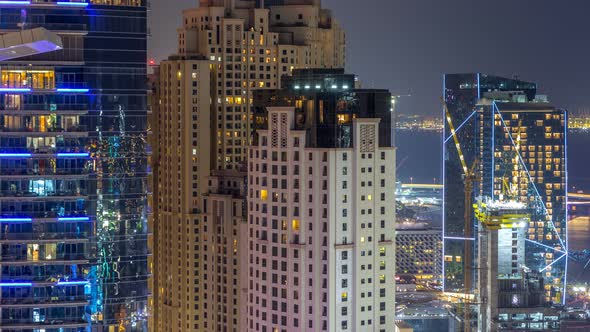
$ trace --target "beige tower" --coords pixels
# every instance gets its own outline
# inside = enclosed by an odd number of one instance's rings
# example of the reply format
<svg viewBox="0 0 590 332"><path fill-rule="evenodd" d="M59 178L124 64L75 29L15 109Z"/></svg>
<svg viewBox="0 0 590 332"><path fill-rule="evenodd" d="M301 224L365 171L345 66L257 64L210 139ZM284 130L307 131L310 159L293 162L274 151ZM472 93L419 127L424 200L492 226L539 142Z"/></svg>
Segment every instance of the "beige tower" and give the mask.
<svg viewBox="0 0 590 332"><path fill-rule="evenodd" d="M178 53L162 62L153 86L151 127L152 161L151 229L153 258L150 264L153 276L151 282L153 296L150 329L154 331L242 331L245 324L246 278L239 277L248 270L243 266L247 252L247 233L243 228L245 217L245 167L252 127L250 110L253 90L280 88L281 76L291 74L292 69L304 67L344 67L344 34L335 20L314 1L283 1L258 8L255 1L229 0L201 0L199 8L185 10L178 33Z"/></svg>
<svg viewBox="0 0 590 332"><path fill-rule="evenodd" d="M246 149L250 133L250 109L253 90L258 89L280 89L280 77L289 74L293 68L344 68L345 43L343 31L327 10L322 9L318 6L310 5L273 6L269 8L254 8L254 1L202 1L202 4L212 3L217 6L204 6L183 11L183 26L178 29L178 54L199 54L212 62L211 91L212 128L214 132L212 161L214 169L237 169L246 159ZM221 7L219 3L231 2L234 7Z"/></svg>
<svg viewBox="0 0 590 332"><path fill-rule="evenodd" d="M351 331L394 332L395 278L395 229L395 149L390 146L380 146L379 135L380 118L357 118L351 121L352 145L346 148L320 148L307 141L310 136L302 126L296 125L296 107L269 107L267 128L257 131L258 138L250 151L248 178L249 248L248 331L331 331Z"/></svg>

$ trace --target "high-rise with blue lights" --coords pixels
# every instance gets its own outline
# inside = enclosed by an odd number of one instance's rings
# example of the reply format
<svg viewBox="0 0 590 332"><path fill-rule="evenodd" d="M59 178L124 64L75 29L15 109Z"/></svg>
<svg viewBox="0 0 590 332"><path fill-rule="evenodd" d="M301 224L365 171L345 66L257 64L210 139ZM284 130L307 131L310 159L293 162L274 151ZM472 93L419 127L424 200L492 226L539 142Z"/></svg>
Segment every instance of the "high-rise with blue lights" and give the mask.
<svg viewBox="0 0 590 332"><path fill-rule="evenodd" d="M43 27L62 37L63 49L48 53L4 61L0 65L0 331L104 331L111 330L142 331L146 329L147 285L147 221L146 74L146 9L144 0L27 0L23 1L0 1L0 33Z"/></svg>
<svg viewBox="0 0 590 332"><path fill-rule="evenodd" d="M527 268L542 274L545 279L545 296L547 301L555 303L563 301L566 280L567 242L566 207L567 170L566 145L567 113L550 105L544 96L536 96L536 84L481 74L457 74L444 76L445 127L443 141L444 203L443 225L444 245L444 285L447 292L472 292L476 283L477 270L483 267L477 265L477 238L481 229L474 217L471 204L480 199L495 201L514 201L524 203L531 219L526 228L526 258L524 264ZM512 266L515 274L522 266Z"/></svg>

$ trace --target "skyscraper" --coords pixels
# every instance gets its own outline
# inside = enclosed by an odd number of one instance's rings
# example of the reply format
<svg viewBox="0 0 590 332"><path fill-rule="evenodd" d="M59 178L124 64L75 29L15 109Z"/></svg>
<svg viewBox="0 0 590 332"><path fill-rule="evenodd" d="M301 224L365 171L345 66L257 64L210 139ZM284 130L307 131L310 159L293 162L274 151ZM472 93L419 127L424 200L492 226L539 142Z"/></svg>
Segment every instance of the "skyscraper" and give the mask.
<svg viewBox="0 0 590 332"><path fill-rule="evenodd" d="M466 186L465 179L467 171L473 166L479 155L479 124L477 117L473 116L478 102L486 91L524 91L527 100L532 100L536 93L536 85L532 83L476 73L478 74L453 74L444 76L443 91L443 98L448 114L442 114L446 120L443 135L443 249L444 253L443 272L443 283L445 291L464 291L471 292L474 286L475 270L473 265L475 252L475 244L474 237L476 233L475 220L470 211L469 200L473 201L474 194L466 194ZM448 118L455 125L455 132L452 136ZM461 150L461 156L457 149L457 145ZM469 262L464 261L467 254ZM467 264L467 275L465 270Z"/></svg>
<svg viewBox="0 0 590 332"><path fill-rule="evenodd" d="M564 296L567 243L566 206L566 113L551 106L544 96L537 96L535 84L480 74L445 75L445 101L444 164L444 256L445 290L450 291L471 291L475 285L475 272L478 267L474 259L476 251L476 239L479 229L469 202L473 203L477 197L495 200L511 199L525 204L532 219L526 228L526 266L543 274L546 279L546 297L553 302L561 302Z"/></svg>
<svg viewBox="0 0 590 332"><path fill-rule="evenodd" d="M146 191L147 187L145 74L146 70L146 4L140 0L44 1L0 2L0 19L5 32L41 26L59 35L63 42L63 50L5 61L1 65L0 110L0 226L1 274L0 328L4 331L68 331L105 330L119 326L131 331L146 329L147 283L147 256Z"/></svg>
<svg viewBox="0 0 590 332"><path fill-rule="evenodd" d="M560 325L560 314L559 309L551 306L550 300L546 295L546 282L540 273L531 270L525 265L526 229L531 220L528 209L526 204L515 201L509 198L500 200L480 199L476 205L476 216L482 227L478 237L478 258L480 265L478 272L478 291L477 301L479 305L478 324L478 331L487 332L503 330L511 331L515 329L532 330L559 331Z"/></svg>
<svg viewBox="0 0 590 332"><path fill-rule="evenodd" d="M558 303L565 301L566 266L567 254L566 196L567 192L566 136L567 124L565 111L553 107L542 98L526 103L514 101L522 98L515 93L492 93L480 103L483 126L481 140L492 143L493 155L485 147L481 155L482 180L479 195L493 199L511 199L525 203L531 219L526 229L526 248L525 265L545 277L546 293L547 301Z"/></svg>
<svg viewBox="0 0 590 332"><path fill-rule="evenodd" d="M295 70L292 77L284 77L283 89L278 91L258 91L254 97L256 130L248 161L248 331L344 331L394 331L395 282L394 278L395 256L395 150L392 145L390 92L383 90L353 90L354 76L345 74L340 70Z"/></svg>
<svg viewBox="0 0 590 332"><path fill-rule="evenodd" d="M212 169L238 169L246 159L246 148L251 129L248 119L252 116L249 111L253 91L257 89L276 89L280 87L281 76L290 74L293 68L344 68L344 33L336 20L332 18L330 12L322 8L317 4L301 4L297 2L265 8L256 7L256 1L202 1L199 8L184 10L183 15L183 25L178 31L178 53L183 56L200 55L212 65L210 78L199 77L196 83L201 88L206 84L211 85L211 100L206 99L194 106L201 108L210 108L212 112L211 120L212 136Z"/></svg>
<svg viewBox="0 0 590 332"><path fill-rule="evenodd" d="M182 27L178 29L178 52L161 63L152 104L155 142L152 164L155 171L152 201L154 266L152 284L154 299L152 313L155 331L217 330L240 331L245 314L241 312L245 308L241 275L248 234L241 229L247 215L240 205L245 206L245 177L245 168L252 127L251 107L254 90L280 88L281 77L300 67L344 67L344 33L329 12L314 2L294 1L278 5L266 4L256 1L200 1L200 7L183 11Z"/></svg>

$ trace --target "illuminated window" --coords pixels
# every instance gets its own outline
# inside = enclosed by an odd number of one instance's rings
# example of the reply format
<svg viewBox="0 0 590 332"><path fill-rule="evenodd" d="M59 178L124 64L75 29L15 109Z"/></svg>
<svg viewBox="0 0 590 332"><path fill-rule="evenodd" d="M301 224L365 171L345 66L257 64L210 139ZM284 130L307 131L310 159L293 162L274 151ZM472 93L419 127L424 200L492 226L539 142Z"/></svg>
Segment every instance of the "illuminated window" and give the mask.
<svg viewBox="0 0 590 332"><path fill-rule="evenodd" d="M261 190L261 196L260 196L262 200L267 200L268 195L268 191L266 189L262 189L264 190Z"/></svg>
<svg viewBox="0 0 590 332"><path fill-rule="evenodd" d="M346 302L348 297L347 294L347 292L342 292L341 294L341 298L343 302Z"/></svg>
<svg viewBox="0 0 590 332"><path fill-rule="evenodd" d="M53 70L2 70L1 78L2 80L2 87L7 88L22 88L45 89L51 89L55 88L55 75Z"/></svg>
<svg viewBox="0 0 590 332"><path fill-rule="evenodd" d="M299 220L295 219L293 219L292 222L292 229L295 231L299 231L300 227L300 223Z"/></svg>
<svg viewBox="0 0 590 332"><path fill-rule="evenodd" d="M338 124L343 124L350 123L351 119L350 115L348 114L338 114L337 116Z"/></svg>

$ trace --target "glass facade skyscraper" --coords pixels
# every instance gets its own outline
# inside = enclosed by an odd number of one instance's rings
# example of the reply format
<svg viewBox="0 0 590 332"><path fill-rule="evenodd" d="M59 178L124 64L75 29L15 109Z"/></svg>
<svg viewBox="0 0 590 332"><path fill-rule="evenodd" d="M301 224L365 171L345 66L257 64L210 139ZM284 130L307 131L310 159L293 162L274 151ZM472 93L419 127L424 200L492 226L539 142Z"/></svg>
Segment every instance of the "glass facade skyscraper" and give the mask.
<svg viewBox="0 0 590 332"><path fill-rule="evenodd" d="M543 101L527 102L515 102L496 96L494 100L487 99L480 104L479 116L482 128L480 157L483 179L481 183L479 195L496 200L507 200L523 202L528 208L530 221L526 228L525 254L524 261L526 267L542 274L545 278L546 301L556 303L564 301L564 294L567 253L566 196L567 191L566 182L567 169L566 164L566 111L555 108ZM521 266L512 266L513 273L518 273ZM488 147L486 142L491 142L492 146Z"/></svg>
<svg viewBox="0 0 590 332"><path fill-rule="evenodd" d="M4 32L43 27L59 35L63 41L63 50L0 63L0 330L5 331L105 331L112 327L123 327L128 331L146 331L147 280L148 276L147 221L146 71L146 8L143 0L76 0L52 1L0 1L0 27Z"/></svg>
<svg viewBox="0 0 590 332"><path fill-rule="evenodd" d="M526 267L541 272L547 279L546 295L549 301L558 302L562 300L565 275L567 236L565 220L566 212L566 113L551 106L542 98L536 95L536 85L532 83L482 74L456 74L444 76L445 127L443 139L444 210L443 214L444 258L444 287L447 292L471 292L476 284L475 277L478 267L476 263L477 251L476 241L479 229L469 204L479 198L495 200L513 200L526 203L532 219L526 230L527 248Z"/></svg>

